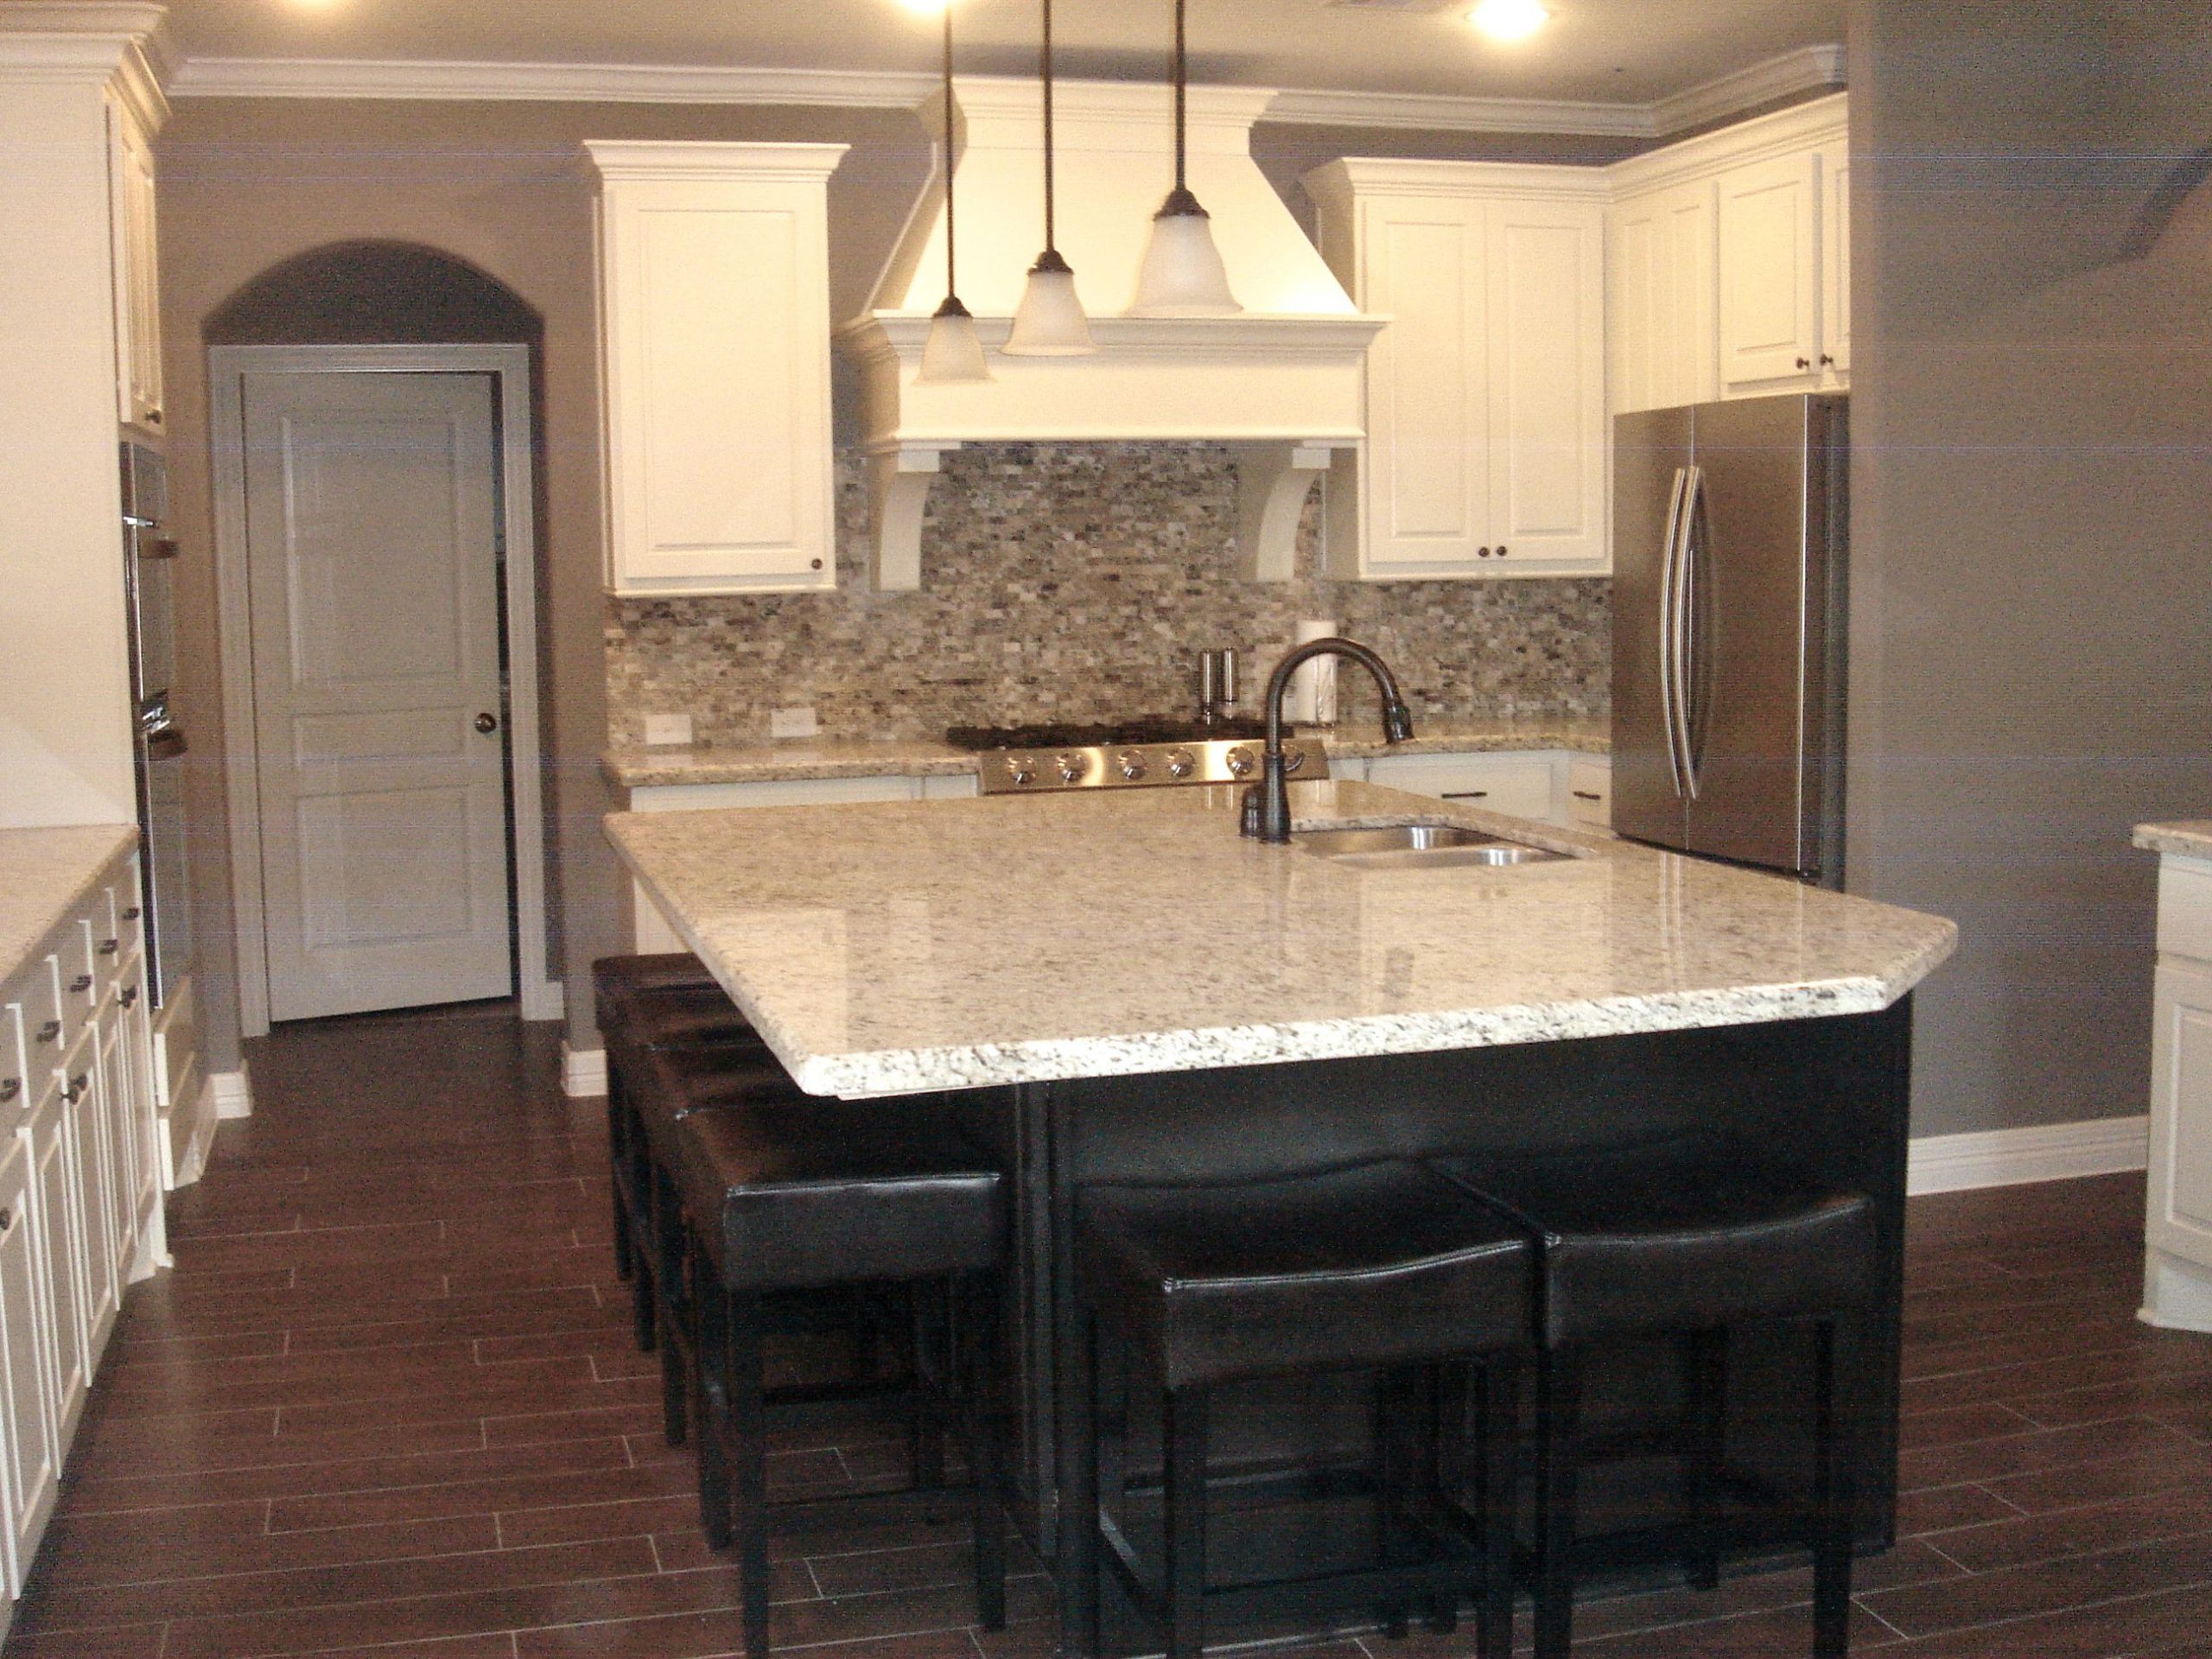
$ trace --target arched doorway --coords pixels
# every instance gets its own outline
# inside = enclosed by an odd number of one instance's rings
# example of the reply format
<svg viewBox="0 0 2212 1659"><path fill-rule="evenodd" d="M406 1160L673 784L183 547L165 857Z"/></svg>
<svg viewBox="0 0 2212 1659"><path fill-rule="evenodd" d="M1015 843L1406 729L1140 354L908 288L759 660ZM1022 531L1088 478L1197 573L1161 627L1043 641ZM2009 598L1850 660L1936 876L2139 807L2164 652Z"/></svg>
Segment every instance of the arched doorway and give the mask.
<svg viewBox="0 0 2212 1659"><path fill-rule="evenodd" d="M537 677L534 384L543 325L530 306L484 272L433 249L385 242L320 247L270 269L230 298L207 321L216 539L242 1029L254 1036L280 1020L518 995L524 1018L559 1018L561 990L549 971Z"/></svg>

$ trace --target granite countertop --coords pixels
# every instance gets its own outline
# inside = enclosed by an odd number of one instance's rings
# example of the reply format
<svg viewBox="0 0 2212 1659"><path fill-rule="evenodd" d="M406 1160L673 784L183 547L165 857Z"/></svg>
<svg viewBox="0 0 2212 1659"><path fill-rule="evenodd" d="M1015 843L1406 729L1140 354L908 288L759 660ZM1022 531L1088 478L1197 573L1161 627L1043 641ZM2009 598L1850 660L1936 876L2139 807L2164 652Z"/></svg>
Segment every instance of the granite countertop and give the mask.
<svg viewBox="0 0 2212 1659"><path fill-rule="evenodd" d="M609 782L626 788L859 777L971 775L978 769L975 753L941 742L919 741L785 743L747 747L617 747L601 756L601 771ZM1610 725L1604 720L1554 717L1491 721L1452 727L1421 728L1414 740L1390 746L1376 732L1346 728L1323 738L1331 756L1370 757L1387 753L1413 754L1554 749L1602 754L1610 752Z"/></svg>
<svg viewBox="0 0 2212 1659"><path fill-rule="evenodd" d="M2135 827L2132 843L2138 848L2159 853L2212 859L2212 819L2145 823Z"/></svg>
<svg viewBox="0 0 2212 1659"><path fill-rule="evenodd" d="M1234 789L1208 788L610 816L608 837L652 898L810 1092L852 1096L1515 1043L1876 1011L1898 999L1952 953L1957 932L1951 922L1757 874L1347 780L1292 785L1299 825L1408 819L1461 823L1573 855L1516 868L1359 869L1238 836Z"/></svg>
<svg viewBox="0 0 2212 1659"><path fill-rule="evenodd" d="M0 830L0 978L10 976L20 969L42 938L83 902L117 859L137 844L137 831L130 825L102 825Z"/></svg>

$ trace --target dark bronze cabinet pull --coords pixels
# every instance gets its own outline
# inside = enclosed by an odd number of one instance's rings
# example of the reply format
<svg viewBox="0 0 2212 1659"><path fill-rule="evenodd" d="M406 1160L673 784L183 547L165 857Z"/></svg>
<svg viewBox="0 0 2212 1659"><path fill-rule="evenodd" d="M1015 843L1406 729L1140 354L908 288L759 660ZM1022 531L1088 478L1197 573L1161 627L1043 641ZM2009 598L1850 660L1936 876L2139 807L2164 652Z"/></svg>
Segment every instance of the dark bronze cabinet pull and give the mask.
<svg viewBox="0 0 2212 1659"><path fill-rule="evenodd" d="M0 1080L0 1103L12 1102L19 1096L22 1091L22 1083L19 1078L10 1077Z"/></svg>
<svg viewBox="0 0 2212 1659"><path fill-rule="evenodd" d="M122 919L127 922L134 922L139 919L143 913L140 907L134 906L122 912Z"/></svg>
<svg viewBox="0 0 2212 1659"><path fill-rule="evenodd" d="M1572 792L1573 798L1593 803L1600 801L1603 798L1599 792L1576 790Z"/></svg>
<svg viewBox="0 0 2212 1659"><path fill-rule="evenodd" d="M105 957L111 957L118 953L119 947L119 938L111 938L100 942L97 947L97 954Z"/></svg>
<svg viewBox="0 0 2212 1659"><path fill-rule="evenodd" d="M72 992L83 992L91 987L92 981L92 976L88 973L77 976L71 981L70 988Z"/></svg>
<svg viewBox="0 0 2212 1659"><path fill-rule="evenodd" d="M59 1037L61 1023L57 1020L45 1021L38 1028L35 1039L41 1043L52 1042Z"/></svg>
<svg viewBox="0 0 2212 1659"><path fill-rule="evenodd" d="M68 1080L61 1093L61 1096L65 1103L75 1104L87 1091L89 1078L88 1074L81 1073Z"/></svg>
<svg viewBox="0 0 2212 1659"><path fill-rule="evenodd" d="M138 986L133 985L124 988L119 994L119 1001L122 1007L127 1009L135 1006L140 994Z"/></svg>
<svg viewBox="0 0 2212 1659"><path fill-rule="evenodd" d="M1471 799L1486 798L1490 791L1484 790L1462 791L1443 791L1440 799Z"/></svg>
<svg viewBox="0 0 2212 1659"><path fill-rule="evenodd" d="M14 1218L12 1211L0 1206L0 1234L4 1234L11 1229Z"/></svg>

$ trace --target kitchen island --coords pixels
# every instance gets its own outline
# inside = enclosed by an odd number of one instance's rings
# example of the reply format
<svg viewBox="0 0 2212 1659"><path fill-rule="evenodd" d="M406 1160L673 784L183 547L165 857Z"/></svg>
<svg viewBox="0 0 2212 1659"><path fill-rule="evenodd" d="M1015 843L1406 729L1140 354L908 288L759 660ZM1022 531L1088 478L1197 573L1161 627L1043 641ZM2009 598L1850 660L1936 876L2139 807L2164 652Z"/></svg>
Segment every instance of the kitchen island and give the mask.
<svg viewBox="0 0 2212 1659"><path fill-rule="evenodd" d="M1365 868L1239 836L1232 788L613 816L607 833L643 888L810 1092L852 1096L950 1091L1017 1174L1022 1467L1027 1521L1049 1551L1068 1448L1055 1442L1056 1387L1071 1338L1068 1220L1075 1190L1098 1179L1241 1177L1449 1149L1616 1144L1692 1125L1729 1127L1876 1199L1888 1296L1864 1347L1868 1408L1860 1536L1875 1544L1890 1536L1912 988L1950 954L1956 931L1946 921L1616 842L1347 781L1292 785L1297 828L1410 821L1463 824L1566 855L1510 868ZM1221 1450L1252 1460L1338 1446L1364 1432L1342 1391L1306 1382L1260 1385ZM1800 1479L1800 1437L1774 1434L1777 1394L1800 1395L1794 1334L1747 1345L1732 1395L1752 1427L1739 1454ZM1629 1393L1653 1368L1630 1359Z"/></svg>

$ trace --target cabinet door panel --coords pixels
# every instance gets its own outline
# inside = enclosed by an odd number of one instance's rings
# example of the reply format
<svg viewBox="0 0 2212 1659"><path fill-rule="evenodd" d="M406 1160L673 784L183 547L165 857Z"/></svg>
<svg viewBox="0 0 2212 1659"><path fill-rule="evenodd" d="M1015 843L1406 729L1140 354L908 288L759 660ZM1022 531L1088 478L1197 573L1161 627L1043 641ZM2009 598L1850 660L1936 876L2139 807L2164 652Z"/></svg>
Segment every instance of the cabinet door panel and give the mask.
<svg viewBox="0 0 2212 1659"><path fill-rule="evenodd" d="M86 1286L83 1212L70 1110L57 1086L50 1089L30 1120L37 1226L42 1246L46 1306L44 1324L51 1340L47 1357L48 1389L57 1435L86 1391L89 1378L85 1336Z"/></svg>
<svg viewBox="0 0 2212 1659"><path fill-rule="evenodd" d="M1373 562L1389 566L1459 562L1485 531L1489 514L1488 411L1478 374L1468 372L1484 349L1486 270L1482 252L1479 208L1450 202L1376 205L1370 209L1370 308L1393 317L1375 348L1370 380L1375 428L1389 436L1371 449L1370 532Z"/></svg>
<svg viewBox="0 0 2212 1659"><path fill-rule="evenodd" d="M2212 972L2167 960L2158 970L2156 982L2148 1219L2149 1242L2158 1249L2212 1268Z"/></svg>
<svg viewBox="0 0 2212 1659"><path fill-rule="evenodd" d="M1847 144L1836 143L1821 149L1821 168L1823 346L1831 379L1847 379L1851 365L1851 326L1850 159Z"/></svg>
<svg viewBox="0 0 2212 1659"><path fill-rule="evenodd" d="M1594 204L1508 202L1490 207L1488 236L1491 301L1487 360L1491 435L1489 535L1494 556L1522 563L1555 560L1601 563L1605 556L1602 210Z"/></svg>
<svg viewBox="0 0 2212 1659"><path fill-rule="evenodd" d="M4 1484L7 1529L5 1567L10 1594L20 1594L35 1544L56 1496L59 1465L46 1360L41 1267L33 1217L29 1147L26 1136L10 1135L5 1158L0 1161L0 1484Z"/></svg>
<svg viewBox="0 0 2212 1659"><path fill-rule="evenodd" d="M1817 383L1821 314L1818 246L1818 160L1808 152L1730 170L1720 181L1719 202L1721 378L1725 391L1756 386L1770 390Z"/></svg>
<svg viewBox="0 0 2212 1659"><path fill-rule="evenodd" d="M1709 400L1717 395L1716 280L1713 185L1700 181L1632 200L1615 209L1610 316L1614 345L1612 396L1617 413L1674 407Z"/></svg>

